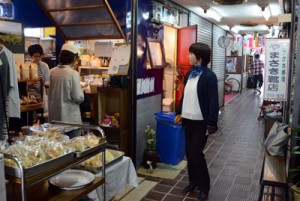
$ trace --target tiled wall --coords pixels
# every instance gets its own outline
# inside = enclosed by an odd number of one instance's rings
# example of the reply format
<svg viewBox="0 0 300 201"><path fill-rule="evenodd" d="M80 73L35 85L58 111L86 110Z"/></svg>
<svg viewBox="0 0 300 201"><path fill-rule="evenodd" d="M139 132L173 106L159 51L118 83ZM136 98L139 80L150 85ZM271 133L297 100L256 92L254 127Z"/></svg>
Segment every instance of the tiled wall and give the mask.
<svg viewBox="0 0 300 201"><path fill-rule="evenodd" d="M137 124L136 149L136 166L138 167L142 164L143 156L143 152L146 147L146 141L147 137L144 131L145 130L147 125L150 125L155 131L156 129L156 121L154 117L154 113L162 111L161 110L161 100L162 98L160 93L159 95L157 95L137 100Z"/></svg>

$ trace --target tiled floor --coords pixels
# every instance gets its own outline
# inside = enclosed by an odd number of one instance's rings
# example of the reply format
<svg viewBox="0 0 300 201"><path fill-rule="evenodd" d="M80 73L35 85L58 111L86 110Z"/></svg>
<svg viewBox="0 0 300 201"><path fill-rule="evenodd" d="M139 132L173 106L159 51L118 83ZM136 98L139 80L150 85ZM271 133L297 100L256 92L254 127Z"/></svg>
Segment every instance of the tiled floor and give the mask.
<svg viewBox="0 0 300 201"><path fill-rule="evenodd" d="M209 196L209 201L254 201L258 200L259 186L259 180L263 157L264 150L263 143L264 124L263 120L258 120L259 108L262 102L262 95L253 92L253 90L248 90L228 103L221 111L219 126L223 133L223 135L216 137L210 137L205 150L205 154L208 164L211 181L211 188ZM188 185L188 178L186 170L183 170L175 180L168 180L150 177L145 178L148 180L153 180L159 182L146 196L142 201L183 201L193 201L197 200L198 191L192 193L186 194L181 193L182 188Z"/></svg>

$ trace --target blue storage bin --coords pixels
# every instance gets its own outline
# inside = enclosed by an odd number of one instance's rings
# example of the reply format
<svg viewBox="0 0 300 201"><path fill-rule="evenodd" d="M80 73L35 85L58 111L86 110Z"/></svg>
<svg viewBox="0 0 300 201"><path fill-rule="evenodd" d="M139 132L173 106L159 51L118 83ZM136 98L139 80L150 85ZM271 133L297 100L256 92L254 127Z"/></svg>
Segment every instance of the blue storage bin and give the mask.
<svg viewBox="0 0 300 201"><path fill-rule="evenodd" d="M155 113L155 117L157 121L156 134L156 138L157 142L156 145L156 149L161 158L161 162L168 164L176 165L177 164L182 160L183 160L185 152L185 143L184 130L181 125L182 124L176 124L174 123L174 119L176 115L174 112L162 112L158 113Z"/></svg>

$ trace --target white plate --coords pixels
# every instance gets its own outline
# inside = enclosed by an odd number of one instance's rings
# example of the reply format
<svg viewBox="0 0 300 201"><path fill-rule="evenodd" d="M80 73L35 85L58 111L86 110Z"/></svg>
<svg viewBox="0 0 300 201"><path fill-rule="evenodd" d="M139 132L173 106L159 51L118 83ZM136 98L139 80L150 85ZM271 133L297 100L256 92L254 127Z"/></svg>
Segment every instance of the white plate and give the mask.
<svg viewBox="0 0 300 201"><path fill-rule="evenodd" d="M70 169L72 170L67 170L55 176L50 178L49 181L51 184L59 188L66 190L72 190L81 188L89 184L94 181L95 177L95 175L90 172L82 170L76 170Z"/></svg>

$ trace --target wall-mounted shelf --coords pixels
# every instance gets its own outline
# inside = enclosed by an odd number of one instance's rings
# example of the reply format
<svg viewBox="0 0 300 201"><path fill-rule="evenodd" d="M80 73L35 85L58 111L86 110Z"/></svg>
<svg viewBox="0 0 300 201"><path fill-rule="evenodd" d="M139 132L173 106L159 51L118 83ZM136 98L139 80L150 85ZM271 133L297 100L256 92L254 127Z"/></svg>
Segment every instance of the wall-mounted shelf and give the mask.
<svg viewBox="0 0 300 201"><path fill-rule="evenodd" d="M121 151L125 152L125 154L129 154L131 138L130 133L130 88L123 88L101 87L97 87L98 97L98 101L97 108L98 114L96 119L98 124L101 125L102 120L105 114L109 115L116 112L120 113L120 120L118 128L106 127L102 127L106 134L107 139L108 143L115 144L119 146Z"/></svg>
<svg viewBox="0 0 300 201"><path fill-rule="evenodd" d="M83 69L90 69L103 70L108 70L109 67L88 67L82 66L78 68Z"/></svg>
<svg viewBox="0 0 300 201"><path fill-rule="evenodd" d="M99 71L97 72L107 71L109 67L94 67L80 66L78 70L79 74L81 75L90 74L94 74L92 73L91 72ZM88 71L87 73L83 73L83 71Z"/></svg>

